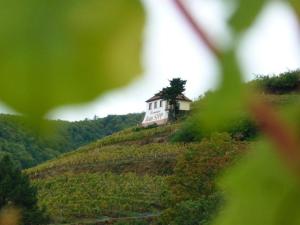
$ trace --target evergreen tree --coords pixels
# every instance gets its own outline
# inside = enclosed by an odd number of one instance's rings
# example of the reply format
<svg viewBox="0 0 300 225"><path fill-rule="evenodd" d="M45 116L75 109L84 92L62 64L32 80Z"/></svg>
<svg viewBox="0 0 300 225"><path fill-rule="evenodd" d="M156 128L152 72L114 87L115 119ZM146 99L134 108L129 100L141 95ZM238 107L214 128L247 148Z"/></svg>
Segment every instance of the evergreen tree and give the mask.
<svg viewBox="0 0 300 225"><path fill-rule="evenodd" d="M177 97L185 91L185 86L187 81L180 78L173 78L173 79L168 82L170 82L170 86L167 87L162 89L161 94L162 98L168 102L170 106L169 111L170 112L169 115L171 121L172 121L176 120L178 112L179 112L179 108L178 104Z"/></svg>
<svg viewBox="0 0 300 225"><path fill-rule="evenodd" d="M28 177L23 174L20 169L16 168L13 164L11 160L8 156L4 156L0 161L0 208L2 209L6 207L15 207L21 210L22 216L22 224L27 225L37 225L46 224L48 219L45 215L45 211L38 208L37 203L37 190L31 185Z"/></svg>

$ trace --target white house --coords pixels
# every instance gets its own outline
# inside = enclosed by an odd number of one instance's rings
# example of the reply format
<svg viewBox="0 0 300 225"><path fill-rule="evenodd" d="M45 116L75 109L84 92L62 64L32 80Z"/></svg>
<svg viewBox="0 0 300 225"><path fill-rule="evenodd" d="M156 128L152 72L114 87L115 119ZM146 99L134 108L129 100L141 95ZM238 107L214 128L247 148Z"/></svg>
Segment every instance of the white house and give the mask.
<svg viewBox="0 0 300 225"><path fill-rule="evenodd" d="M146 107L146 111L144 119L142 123L142 126L147 126L153 124L161 125L166 123L168 122L169 106L169 105L166 100L163 100L160 93L158 93L146 101L147 105ZM189 111L192 100L191 100L184 95L182 94L177 97L177 100L179 104L179 110L182 111Z"/></svg>

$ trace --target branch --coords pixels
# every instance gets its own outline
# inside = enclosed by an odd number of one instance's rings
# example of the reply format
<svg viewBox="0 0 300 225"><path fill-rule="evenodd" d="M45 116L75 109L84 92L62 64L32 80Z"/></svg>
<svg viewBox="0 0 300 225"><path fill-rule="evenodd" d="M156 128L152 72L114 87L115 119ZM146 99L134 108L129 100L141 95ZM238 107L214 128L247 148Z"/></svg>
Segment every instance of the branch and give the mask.
<svg viewBox="0 0 300 225"><path fill-rule="evenodd" d="M250 111L254 117L261 129L264 133L275 145L281 157L285 162L293 171L297 173L298 177L300 174L300 144L295 132L289 127L271 107L261 101L257 101L250 103Z"/></svg>
<svg viewBox="0 0 300 225"><path fill-rule="evenodd" d="M184 17L194 31L197 36L200 40L200 41L204 43L211 52L218 58L220 58L221 53L211 40L208 37L204 30L191 14L184 3L183 0L173 0L175 5Z"/></svg>
<svg viewBox="0 0 300 225"><path fill-rule="evenodd" d="M259 101L252 101L249 105L250 112L258 123L261 129L276 146L279 153L286 164L290 166L292 170L300 175L300 144L295 133L291 129L274 111L271 107ZM200 41L204 43L211 52L218 58L220 59L221 53L217 47L212 43L203 29L197 22L191 14L182 0L173 0L175 5L184 17L196 34Z"/></svg>

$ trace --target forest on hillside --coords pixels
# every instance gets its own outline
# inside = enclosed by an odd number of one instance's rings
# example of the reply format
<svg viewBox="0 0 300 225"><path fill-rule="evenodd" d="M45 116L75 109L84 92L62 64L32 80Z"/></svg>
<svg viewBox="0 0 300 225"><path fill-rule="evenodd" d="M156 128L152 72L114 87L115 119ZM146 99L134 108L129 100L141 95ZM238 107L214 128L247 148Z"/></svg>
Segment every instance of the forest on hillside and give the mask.
<svg viewBox="0 0 300 225"><path fill-rule="evenodd" d="M22 168L28 168L55 157L61 154L77 148L83 145L91 142L120 130L133 126L141 122L144 113L132 113L134 114L120 115L110 115L104 118L97 118L80 121L71 122L59 120L47 121L56 128L52 135L41 135L32 128L28 126L24 117L12 115L0 114L0 158L8 154L18 166Z"/></svg>

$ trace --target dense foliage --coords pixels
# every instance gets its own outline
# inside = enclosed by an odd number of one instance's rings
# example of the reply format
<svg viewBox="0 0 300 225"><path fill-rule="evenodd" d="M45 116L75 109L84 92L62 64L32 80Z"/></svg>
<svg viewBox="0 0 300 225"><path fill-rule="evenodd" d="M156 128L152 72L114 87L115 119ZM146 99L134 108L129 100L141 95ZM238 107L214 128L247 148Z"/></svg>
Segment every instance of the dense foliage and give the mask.
<svg viewBox="0 0 300 225"><path fill-rule="evenodd" d="M192 116L187 118L182 124L181 128L170 138L174 142L190 142L201 141L204 137L209 137L212 132L225 132L230 134L234 139L239 140L252 140L256 138L258 134L258 129L254 121L248 116L241 114L229 123L224 124L224 126L221 126L216 129L209 131L202 129L198 127L199 122L196 118Z"/></svg>
<svg viewBox="0 0 300 225"><path fill-rule="evenodd" d="M122 116L112 115L102 118L96 118L92 120L87 120L74 122L60 121L47 121L55 127L55 132L51 135L43 135L39 134L29 127L24 118L19 116L5 115L0 115L0 156L9 155L16 164L22 168L28 168L44 161L55 157L63 153L77 148L85 144L111 134L112 133L137 124L142 120L143 114L130 114Z"/></svg>
<svg viewBox="0 0 300 225"><path fill-rule="evenodd" d="M258 76L256 80L249 82L256 85L263 90L269 93L280 94L293 92L298 91L300 91L300 70L296 70L294 71L290 71L282 73L278 75L270 76Z"/></svg>
<svg viewBox="0 0 300 225"><path fill-rule="evenodd" d="M15 207L21 210L22 220L22 224L27 225L41 225L47 223L48 219L43 210L40 209L37 204L37 192L36 187L31 186L30 182L28 177L22 174L20 170L13 165L13 163L8 156L6 156L0 160L0 209L4 209L6 207Z"/></svg>
<svg viewBox="0 0 300 225"><path fill-rule="evenodd" d="M254 80L246 84L247 87L257 88L261 99L267 104L273 105L275 107L282 107L295 104L298 101L300 88L300 70L282 73L277 76L259 76ZM210 135L211 131L201 129L201 121L199 121L197 115L206 107L205 102L207 98L215 95L215 92L210 91L193 104L193 116L187 118L178 131L173 135L172 140L175 142L187 142L200 141L201 139ZM234 138L240 140L252 140L258 137L259 131L257 124L250 115L242 110L235 112L236 117L214 129L213 132L227 132Z"/></svg>

